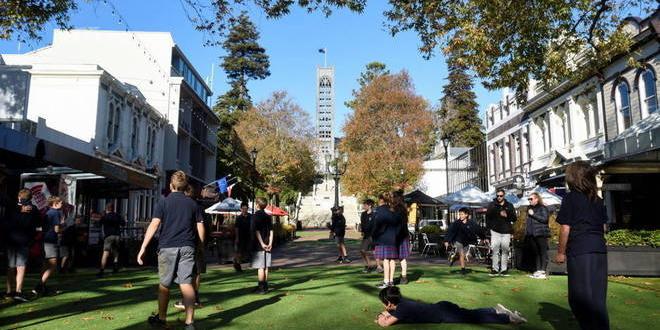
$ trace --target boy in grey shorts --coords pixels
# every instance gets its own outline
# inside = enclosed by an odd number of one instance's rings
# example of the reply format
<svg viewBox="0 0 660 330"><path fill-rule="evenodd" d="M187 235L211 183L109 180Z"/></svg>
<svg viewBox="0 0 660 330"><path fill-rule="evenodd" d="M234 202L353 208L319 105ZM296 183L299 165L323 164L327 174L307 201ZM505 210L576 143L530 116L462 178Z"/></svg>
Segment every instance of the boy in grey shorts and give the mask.
<svg viewBox="0 0 660 330"><path fill-rule="evenodd" d="M31 203L31 193L29 189L21 189L18 194L18 202L13 211L9 215L6 228L6 237L8 265L7 274L7 287L6 296L15 299L13 301L24 302L29 301L22 292L23 283L26 271L26 267L29 254L29 247L34 237L36 228L39 222L39 214L37 208Z"/></svg>
<svg viewBox="0 0 660 330"><path fill-rule="evenodd" d="M268 269L271 265L271 254L273 239L273 230L272 217L264 211L267 205L266 200L262 198L257 198L256 201L258 209L253 216L253 222L254 228L253 232L254 238L254 250L252 262L252 268L258 269L258 286L255 291L256 293L263 294L267 293L268 289Z"/></svg>
<svg viewBox="0 0 660 330"><path fill-rule="evenodd" d="M147 247L157 230L161 229L158 244L158 265L159 275L158 314L148 317L148 323L153 326L167 327L166 319L169 300L169 287L175 282L179 284L183 297L183 302L186 314L185 323L185 330L195 329L193 322L194 314L195 291L193 285L193 270L195 263L195 255L196 235L203 245L205 234L202 213L196 202L184 194L188 184L187 176L181 170L173 173L170 182L171 193L156 205L151 223L147 229L143 243L137 257L138 264L143 265L143 257Z"/></svg>

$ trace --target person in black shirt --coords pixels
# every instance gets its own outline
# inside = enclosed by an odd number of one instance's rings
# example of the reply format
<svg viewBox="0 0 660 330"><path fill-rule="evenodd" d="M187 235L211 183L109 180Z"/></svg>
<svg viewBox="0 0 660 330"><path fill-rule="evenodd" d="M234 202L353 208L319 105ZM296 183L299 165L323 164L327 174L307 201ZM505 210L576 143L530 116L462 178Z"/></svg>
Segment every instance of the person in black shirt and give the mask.
<svg viewBox="0 0 660 330"><path fill-rule="evenodd" d="M375 258L382 260L383 264L383 282L378 285L379 288L384 288L393 285L393 279L395 268L395 259L398 259L398 248L396 244L396 237L398 230L397 219L394 213L390 210L389 206L392 201L392 193L384 193L379 195L378 207L374 210L374 217L372 231L372 235L374 239L375 247L374 252Z"/></svg>
<svg viewBox="0 0 660 330"><path fill-rule="evenodd" d="M332 208L331 226L330 228L334 235L337 244L338 250L339 255L336 262L341 263L349 263L352 261L347 257L347 253L345 243L346 224L346 220L343 214L343 206L342 206Z"/></svg>
<svg viewBox="0 0 660 330"><path fill-rule="evenodd" d="M57 196L50 196L48 200L49 209L46 213L46 220L42 228L43 238L44 263L40 281L32 291L36 295L45 295L51 293L49 289L46 287L46 283L52 274L56 271L59 254L60 246L59 246L63 217L61 210L63 203L62 199Z"/></svg>
<svg viewBox="0 0 660 330"><path fill-rule="evenodd" d="M159 286L158 295L158 314L149 317L148 322L153 326L166 326L166 321L169 298L169 288L174 282L178 283L182 294L186 315L185 319L186 329L195 329L193 324L195 295L193 283L195 260L195 247L198 239L203 245L205 238L205 228L202 214L200 208L194 200L184 194L188 186L188 180L186 174L181 171L177 171L172 174L170 181L170 187L171 193L164 199L157 203L153 213L153 218L146 231L144 239L137 257L138 264L142 265L145 252L148 245L159 229L158 251Z"/></svg>
<svg viewBox="0 0 660 330"><path fill-rule="evenodd" d="M607 291L607 251L604 237L604 233L607 222L607 213L602 199L597 196L596 170L585 161L577 161L566 167L566 181L570 191L563 199L560 208L557 221L561 225L558 250L554 260L557 264L567 262L568 282L568 298L571 309L582 329L609 329L609 320L606 303Z"/></svg>
<svg viewBox="0 0 660 330"><path fill-rule="evenodd" d="M404 285L408 283L407 274L407 269L408 267L407 260L410 254L409 230L408 227L408 211L404 199L402 189L393 193L393 202L391 206L391 209L395 216L397 221L397 227L396 241L398 252L398 257L401 267L401 275L399 283L400 285Z"/></svg>
<svg viewBox="0 0 660 330"><path fill-rule="evenodd" d="M374 201L370 199L365 199L362 204L363 210L360 217L360 230L362 234L362 239L360 252L365 264L363 272L368 273L372 272L376 266L371 265L369 256L373 254L373 241L371 235L371 229L373 221L373 209Z"/></svg>
<svg viewBox="0 0 660 330"><path fill-rule="evenodd" d="M273 226L272 217L265 212L267 204L266 200L263 198L257 198L256 202L258 209L254 214L252 218L254 238L254 252L251 267L258 269L258 285L255 291L256 293L263 294L267 293L268 289L268 269L271 265L271 255L273 240Z"/></svg>
<svg viewBox="0 0 660 330"><path fill-rule="evenodd" d="M23 285L29 253L29 247L32 242L36 232L36 227L39 226L39 213L36 207L31 203L31 191L28 189L21 189L18 194L18 203L12 208L8 206L6 228L6 237L8 265L6 285L7 285L6 295L16 301L23 302L29 301L22 292Z"/></svg>
<svg viewBox="0 0 660 330"><path fill-rule="evenodd" d="M374 322L383 327L391 326L397 323L456 323L489 324L519 324L527 322L525 318L521 316L519 312L510 310L501 304L497 304L496 307L490 308L466 309L448 301L442 301L432 304L417 302L409 300L403 298L398 287L389 287L381 290L379 294L380 299L386 310L379 314Z"/></svg>
<svg viewBox="0 0 660 330"><path fill-rule="evenodd" d="M243 258L249 255L250 251L251 235L250 236L251 228L251 219L252 215L248 212L248 202L241 202L241 213L236 217L235 226L235 239L234 246L235 250L234 267L237 272L242 272L241 263Z"/></svg>
<svg viewBox="0 0 660 330"><path fill-rule="evenodd" d="M459 219L451 224L448 229L444 244L447 249L451 243L457 251L459 258L459 263L461 267L461 274L465 275L467 272L465 266L465 257L468 251L469 245L477 243L477 239L480 237L485 239L485 235L481 227L475 222L469 219L470 215L470 209L465 207L459 209ZM454 263L453 258L450 262L450 266ZM488 243L486 239L486 244Z"/></svg>
<svg viewBox="0 0 660 330"><path fill-rule="evenodd" d="M125 222L119 214L115 212L115 206L112 202L106 204L105 213L99 221L104 235L103 244L103 252L99 271L97 274L98 277L103 277L108 258L112 252L113 258L113 273L117 273L119 266L118 260L119 256L119 250L121 226L125 226Z"/></svg>
<svg viewBox="0 0 660 330"><path fill-rule="evenodd" d="M529 277L536 279L547 279L546 271L548 262L548 237L550 237L549 220L549 213L547 208L544 204L540 194L533 192L528 199L530 203L527 213L526 226L526 240L530 243L535 260L536 271Z"/></svg>
<svg viewBox="0 0 660 330"><path fill-rule="evenodd" d="M506 200L504 190L500 188L496 192L496 197L488 206L486 214L486 223L487 227L490 231L491 238L492 260L491 276L508 276L508 266L510 250L511 235L513 232L513 224L516 220L516 212L513 204Z"/></svg>

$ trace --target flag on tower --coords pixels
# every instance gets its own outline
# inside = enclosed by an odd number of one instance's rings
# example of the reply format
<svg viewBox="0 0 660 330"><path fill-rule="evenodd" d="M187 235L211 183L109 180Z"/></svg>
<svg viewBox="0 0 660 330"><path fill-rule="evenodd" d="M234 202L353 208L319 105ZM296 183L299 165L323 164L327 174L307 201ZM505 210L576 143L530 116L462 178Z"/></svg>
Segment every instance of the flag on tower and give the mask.
<svg viewBox="0 0 660 330"><path fill-rule="evenodd" d="M317 51L320 53L321 53L325 54L326 52L326 48L322 48Z"/></svg>

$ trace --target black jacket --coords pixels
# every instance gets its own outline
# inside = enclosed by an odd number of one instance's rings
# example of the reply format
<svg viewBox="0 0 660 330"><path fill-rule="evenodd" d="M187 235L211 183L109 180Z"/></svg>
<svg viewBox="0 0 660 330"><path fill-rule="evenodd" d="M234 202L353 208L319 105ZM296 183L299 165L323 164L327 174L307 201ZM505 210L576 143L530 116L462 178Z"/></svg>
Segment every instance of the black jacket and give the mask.
<svg viewBox="0 0 660 330"><path fill-rule="evenodd" d="M516 212L514 206L509 202L505 200L503 205L499 204L495 198L489 205L487 209L486 218L486 222L487 228L501 234L511 234L513 231L513 224L516 220ZM502 217L500 214L501 211L506 211L508 217Z"/></svg>
<svg viewBox="0 0 660 330"><path fill-rule="evenodd" d="M549 212L546 206L542 205L537 205L529 208L535 212L532 216L527 212L526 227L526 234L537 237L550 237L549 220Z"/></svg>
<svg viewBox="0 0 660 330"><path fill-rule="evenodd" d="M345 217L341 214L333 214L331 218L331 231L336 235L334 236L343 237L345 236L346 226L346 222Z"/></svg>
<svg viewBox="0 0 660 330"><path fill-rule="evenodd" d="M10 209L6 228L7 232L7 245L14 247L28 247L34 238L36 231L36 227L41 226L41 218L36 206L32 205L30 201L24 201L15 205ZM31 212L21 212L21 206L32 206Z"/></svg>
<svg viewBox="0 0 660 330"><path fill-rule="evenodd" d="M397 246L401 245L405 238L409 238L408 221L408 216L406 208L400 208L402 209L392 210L396 218L397 223L397 227L396 242Z"/></svg>
<svg viewBox="0 0 660 330"><path fill-rule="evenodd" d="M485 238L485 234L483 228L474 221L473 220L469 220L465 223L459 220L455 220L449 227L445 239L445 241L450 243L459 242L464 245L476 243L478 238Z"/></svg>
<svg viewBox="0 0 660 330"><path fill-rule="evenodd" d="M391 246L396 246L396 238L399 227L397 225L396 216L387 206L383 205L378 207L374 211L374 215L373 219L372 232L373 241L378 245Z"/></svg>
<svg viewBox="0 0 660 330"><path fill-rule="evenodd" d="M370 214L365 211L364 210L361 214L360 219L360 229L362 233L362 238L366 238L371 236L373 220L373 210Z"/></svg>

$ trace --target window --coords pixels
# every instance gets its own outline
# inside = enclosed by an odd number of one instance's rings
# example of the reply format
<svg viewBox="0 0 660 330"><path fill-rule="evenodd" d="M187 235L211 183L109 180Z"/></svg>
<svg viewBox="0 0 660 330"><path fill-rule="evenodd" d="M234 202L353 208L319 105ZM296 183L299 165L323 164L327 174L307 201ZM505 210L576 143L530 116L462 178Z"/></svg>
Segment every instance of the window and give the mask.
<svg viewBox="0 0 660 330"><path fill-rule="evenodd" d="M628 128L632 125L632 120L630 106L630 101L629 88L628 84L624 80L616 86L615 91L615 108L617 112L618 124L619 132L621 132Z"/></svg>
<svg viewBox="0 0 660 330"><path fill-rule="evenodd" d="M140 153L138 153L139 139L139 118L136 116L133 117L131 136L131 157L134 158Z"/></svg>
<svg viewBox="0 0 660 330"><path fill-rule="evenodd" d="M658 106L656 86L655 76L652 70L647 68L641 73L639 81L639 90L641 103L642 119L653 113L657 110Z"/></svg>
<svg viewBox="0 0 660 330"><path fill-rule="evenodd" d="M114 102L110 102L108 108L108 121L107 130L106 134L108 143L107 144L108 150L116 146L118 141L119 133L120 120L121 110L120 106Z"/></svg>
<svg viewBox="0 0 660 330"><path fill-rule="evenodd" d="M147 138L147 163L150 164L153 162L155 151L156 129L151 124L148 129Z"/></svg>

